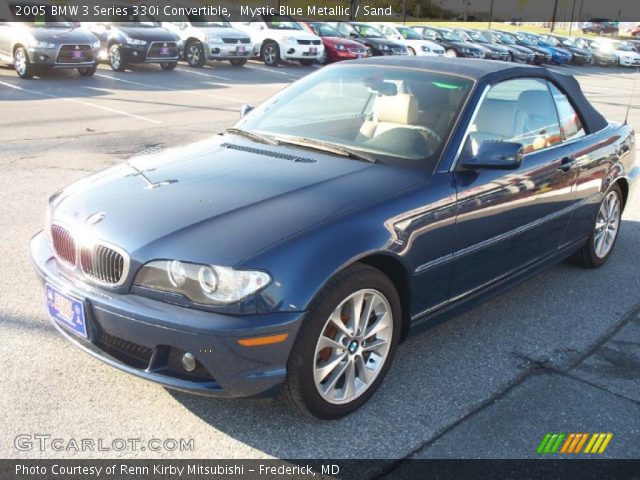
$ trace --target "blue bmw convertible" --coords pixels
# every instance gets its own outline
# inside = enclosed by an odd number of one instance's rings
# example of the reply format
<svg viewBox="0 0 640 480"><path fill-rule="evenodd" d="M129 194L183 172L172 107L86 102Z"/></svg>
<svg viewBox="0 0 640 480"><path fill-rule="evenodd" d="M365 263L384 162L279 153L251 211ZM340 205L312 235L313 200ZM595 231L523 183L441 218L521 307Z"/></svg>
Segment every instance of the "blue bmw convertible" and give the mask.
<svg viewBox="0 0 640 480"><path fill-rule="evenodd" d="M635 137L629 124L609 122L588 103L575 79L543 68L488 61L390 57L361 60L330 66L300 80L256 108L245 107L240 122L219 135L195 144L129 160L59 191L49 200L46 227L31 240L31 255L44 286L47 312L61 334L84 351L117 368L173 389L219 397L280 395L300 411L326 420L351 413L371 398L389 370L397 347L407 336L468 309L566 258L589 269L603 265L613 252L625 207L640 172L635 160Z"/></svg>

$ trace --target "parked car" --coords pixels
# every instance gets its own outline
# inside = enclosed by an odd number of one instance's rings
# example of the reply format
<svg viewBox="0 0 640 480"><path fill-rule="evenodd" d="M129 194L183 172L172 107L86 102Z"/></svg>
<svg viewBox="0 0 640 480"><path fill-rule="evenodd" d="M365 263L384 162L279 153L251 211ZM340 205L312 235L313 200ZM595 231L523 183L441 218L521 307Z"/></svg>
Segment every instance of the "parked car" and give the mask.
<svg viewBox="0 0 640 480"><path fill-rule="evenodd" d="M638 173L633 129L628 124L610 123L588 103L575 79L546 69L496 62L427 57L385 57L341 62L304 77L249 113L222 135L188 146L136 158L84 179L52 196L48 204L46 229L33 236L30 247L37 274L44 284L46 309L59 333L87 353L129 373L183 391L219 397L281 395L301 411L320 418L337 418L352 412L369 400L386 376L399 343L411 334L459 313L566 258L586 267L600 267L612 256L626 201L636 188Z"/></svg>
<svg viewBox="0 0 640 480"><path fill-rule="evenodd" d="M511 56L509 50L501 46L488 41L481 33L475 30L462 28L456 28L455 30L465 41L485 49L485 59L507 61L511 61Z"/></svg>
<svg viewBox="0 0 640 480"><path fill-rule="evenodd" d="M347 60L363 58L368 55L366 47L361 43L346 37L335 28L327 23L323 22L299 22L306 30L320 37L325 48L323 55L319 58L318 63L324 65L342 60Z"/></svg>
<svg viewBox="0 0 640 480"><path fill-rule="evenodd" d="M638 39L640 39L640 24L638 24L630 30L630 35L635 38Z"/></svg>
<svg viewBox="0 0 640 480"><path fill-rule="evenodd" d="M52 69L77 69L81 76L91 76L95 73L100 52L100 41L86 29L77 27L72 23L53 18L45 18L44 21L6 22L0 22L0 61L13 65L20 78L29 79L36 75L40 75Z"/></svg>
<svg viewBox="0 0 640 480"><path fill-rule="evenodd" d="M593 18L586 22L585 22L581 28L584 34L591 33L601 35L605 34L609 34L616 37L619 33L619 27L617 23L609 19L599 18Z"/></svg>
<svg viewBox="0 0 640 480"><path fill-rule="evenodd" d="M640 66L640 55L636 50L633 44L627 41L605 40L599 40L594 43L598 44L601 50L608 50L613 52L617 57L619 66L631 66L635 67Z"/></svg>
<svg viewBox="0 0 640 480"><path fill-rule="evenodd" d="M153 17L132 15L127 18L123 17L114 17L119 21L109 22L87 23L87 26L100 41L103 51L107 53L108 62L114 71L124 71L130 64L152 63L159 64L163 70L172 70L176 67L181 54L182 42L179 36L162 27Z"/></svg>
<svg viewBox="0 0 640 480"><path fill-rule="evenodd" d="M536 46L546 51L551 54L551 63L558 65L562 65L570 63L572 59L572 54L568 50L554 46L548 42L543 37L527 32L519 32L518 35L524 36Z"/></svg>
<svg viewBox="0 0 640 480"><path fill-rule="evenodd" d="M529 49L533 51L535 55L534 64L552 63L552 55L549 50L541 47L537 46L537 42L535 43L530 40L525 35L517 34L512 32L498 31L502 35L511 39L518 45Z"/></svg>
<svg viewBox="0 0 640 480"><path fill-rule="evenodd" d="M306 66L311 66L324 56L324 47L321 38L307 31L290 16L282 15L266 15L259 15L248 22L241 22L232 24L237 28L246 32L251 36L253 47L253 56L260 57L266 66L277 66L282 61L297 61Z"/></svg>
<svg viewBox="0 0 640 480"><path fill-rule="evenodd" d="M583 38L574 37L573 40L578 47L589 49L594 56L595 64L602 66L618 65L618 57L613 48L609 46L603 45L594 40Z"/></svg>
<svg viewBox="0 0 640 480"><path fill-rule="evenodd" d="M208 61L228 61L234 66L244 66L252 54L251 38L248 34L234 29L231 25L223 16L202 18L192 15L180 19L181 21L165 22L161 25L179 36L184 46L184 58L190 66L198 68L203 66Z"/></svg>
<svg viewBox="0 0 640 480"><path fill-rule="evenodd" d="M542 38L552 46L564 49L571 53L571 63L579 65L593 65L595 62L595 58L592 52L588 49L578 47L573 39L557 35L543 35Z"/></svg>
<svg viewBox="0 0 640 480"><path fill-rule="evenodd" d="M444 48L435 42L426 39L409 27L401 25L389 24L377 24L376 27L390 40L403 44L407 49L408 55L419 56L443 56L445 53Z"/></svg>
<svg viewBox="0 0 640 480"><path fill-rule="evenodd" d="M511 37L500 32L489 30L481 30L480 32L490 43L502 46L508 50L512 61L514 62L531 64L535 63L535 54L532 50L517 44Z"/></svg>
<svg viewBox="0 0 640 480"><path fill-rule="evenodd" d="M463 38L457 33L449 29L422 25L420 26L412 26L412 28L425 38L432 40L441 45L445 50L445 55L449 57L466 57L479 59L485 57L486 49L465 42Z"/></svg>
<svg viewBox="0 0 640 480"><path fill-rule="evenodd" d="M387 39L383 33L369 23L353 22L340 22L335 25L340 33L365 45L369 56L408 55L407 48L401 43Z"/></svg>

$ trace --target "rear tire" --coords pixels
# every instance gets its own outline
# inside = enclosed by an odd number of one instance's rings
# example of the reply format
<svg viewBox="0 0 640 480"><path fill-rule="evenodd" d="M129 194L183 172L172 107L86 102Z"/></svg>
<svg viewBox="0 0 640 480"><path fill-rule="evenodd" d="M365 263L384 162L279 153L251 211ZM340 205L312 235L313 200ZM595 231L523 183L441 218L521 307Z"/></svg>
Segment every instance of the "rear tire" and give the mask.
<svg viewBox="0 0 640 480"><path fill-rule="evenodd" d="M280 51L279 45L274 42L268 42L263 45L261 51L261 57L266 66L274 67L279 65L281 60Z"/></svg>
<svg viewBox="0 0 640 480"><path fill-rule="evenodd" d="M36 72L35 69L31 63L26 49L22 47L18 47L14 53L14 67L19 77L25 79L32 79Z"/></svg>
<svg viewBox="0 0 640 480"><path fill-rule="evenodd" d="M586 243L574 255L570 257L570 261L577 265L588 268L597 268L603 265L608 259L612 253L620 231L623 200L622 194L618 185L614 185L605 195L599 207L592 229L591 233Z"/></svg>
<svg viewBox="0 0 640 480"><path fill-rule="evenodd" d="M177 62L164 62L160 64L161 68L165 71L169 71L174 70L177 66Z"/></svg>
<svg viewBox="0 0 640 480"><path fill-rule="evenodd" d="M322 419L336 419L353 412L369 400L382 382L392 362L399 341L401 316L400 300L394 285L381 271L363 264L355 264L334 276L312 302L292 349L287 366L287 377L281 394L287 402L302 413Z"/></svg>

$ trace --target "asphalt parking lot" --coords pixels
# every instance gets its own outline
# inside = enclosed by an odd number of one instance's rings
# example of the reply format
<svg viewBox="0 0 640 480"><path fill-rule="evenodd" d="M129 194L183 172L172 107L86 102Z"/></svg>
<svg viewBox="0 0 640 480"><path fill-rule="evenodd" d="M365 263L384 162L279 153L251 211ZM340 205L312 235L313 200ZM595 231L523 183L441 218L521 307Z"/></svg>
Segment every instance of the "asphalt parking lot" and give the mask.
<svg viewBox="0 0 640 480"><path fill-rule="evenodd" d="M221 65L195 70L181 64L174 72L164 72L155 66L143 66L119 74L102 65L94 78L83 78L74 73L58 72L30 81L20 80L12 69L0 67L0 359L0 458L76 457L289 458L532 457L544 434L557 431L614 432L614 438L605 456L638 457L640 441L640 257L640 206L636 197L628 204L615 254L603 268L589 272L564 263L469 313L404 342L379 393L360 411L340 421L322 422L302 419L280 402L257 400L215 400L171 392L103 365L67 343L53 328L43 310L44 295L28 260L28 240L43 224L46 198L67 184L148 149L164 149L205 138L234 123L242 104L256 104L314 69L291 64L270 69L255 61L242 68ZM106 451L64 452L14 449L14 437L19 434L45 434L64 439L166 438L195 439L194 451ZM623 120L634 77L632 69L563 66L562 71L575 73L591 101L610 119ZM640 98L629 115L632 124L640 125Z"/></svg>

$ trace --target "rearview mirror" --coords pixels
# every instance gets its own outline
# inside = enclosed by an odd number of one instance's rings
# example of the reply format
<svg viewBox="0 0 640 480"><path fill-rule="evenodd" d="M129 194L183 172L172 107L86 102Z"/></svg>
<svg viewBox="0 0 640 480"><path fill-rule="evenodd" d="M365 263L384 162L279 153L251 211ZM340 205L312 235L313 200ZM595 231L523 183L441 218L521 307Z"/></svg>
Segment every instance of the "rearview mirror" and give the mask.
<svg viewBox="0 0 640 480"><path fill-rule="evenodd" d="M240 110L240 117L243 118L251 112L254 108L254 106L247 104L246 104L242 106Z"/></svg>
<svg viewBox="0 0 640 480"><path fill-rule="evenodd" d="M492 141L480 143L477 152L474 156L463 162L463 167L470 169L492 169L507 170L516 169L520 167L523 161L524 155L524 149L522 144L513 142L495 142Z"/></svg>

